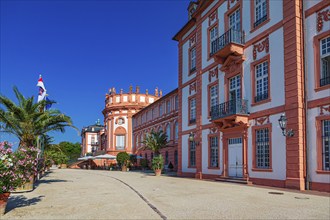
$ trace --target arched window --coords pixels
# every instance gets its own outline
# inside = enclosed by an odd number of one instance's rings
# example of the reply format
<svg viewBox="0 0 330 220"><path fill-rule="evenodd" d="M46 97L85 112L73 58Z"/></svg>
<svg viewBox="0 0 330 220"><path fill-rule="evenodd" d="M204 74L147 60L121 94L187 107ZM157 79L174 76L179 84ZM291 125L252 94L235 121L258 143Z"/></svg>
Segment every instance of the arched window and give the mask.
<svg viewBox="0 0 330 220"><path fill-rule="evenodd" d="M167 141L171 140L171 130L170 125L169 123L166 127L166 129Z"/></svg>
<svg viewBox="0 0 330 220"><path fill-rule="evenodd" d="M178 131L179 133L178 128L178 122L175 122L174 130L175 136L175 140L178 140L178 135L179 137Z"/></svg>
<svg viewBox="0 0 330 220"><path fill-rule="evenodd" d="M174 165L177 165L178 163L178 154L177 150L175 150L174 155Z"/></svg>
<svg viewBox="0 0 330 220"><path fill-rule="evenodd" d="M178 96L175 96L175 110L178 110L179 100L178 101Z"/></svg>
<svg viewBox="0 0 330 220"><path fill-rule="evenodd" d="M126 129L122 127L118 127L115 131L115 143L116 143L115 145L117 150L123 150L125 149L126 139Z"/></svg>

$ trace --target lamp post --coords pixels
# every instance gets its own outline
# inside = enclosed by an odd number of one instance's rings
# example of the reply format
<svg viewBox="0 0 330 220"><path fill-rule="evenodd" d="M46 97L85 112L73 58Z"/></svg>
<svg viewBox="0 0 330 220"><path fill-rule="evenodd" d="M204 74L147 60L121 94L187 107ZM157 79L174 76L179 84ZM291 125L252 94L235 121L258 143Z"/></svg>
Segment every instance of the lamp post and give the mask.
<svg viewBox="0 0 330 220"><path fill-rule="evenodd" d="M280 127L282 130L282 132L283 136L292 137L294 136L294 131L292 129L286 130L287 126L287 119L285 114L282 114L278 120Z"/></svg>
<svg viewBox="0 0 330 220"><path fill-rule="evenodd" d="M189 135L189 141L192 142L193 142L197 145L199 145L199 142L195 141L194 135L195 137L195 135L192 131Z"/></svg>

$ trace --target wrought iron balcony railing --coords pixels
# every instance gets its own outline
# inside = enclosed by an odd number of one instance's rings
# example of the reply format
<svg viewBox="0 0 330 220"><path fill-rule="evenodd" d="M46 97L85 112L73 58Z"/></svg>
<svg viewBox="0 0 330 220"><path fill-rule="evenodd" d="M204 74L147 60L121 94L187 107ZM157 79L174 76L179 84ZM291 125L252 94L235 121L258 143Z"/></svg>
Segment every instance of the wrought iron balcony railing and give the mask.
<svg viewBox="0 0 330 220"><path fill-rule="evenodd" d="M211 110L211 120L214 120L237 114L243 115L247 115L249 114L248 109L248 100L242 99L238 100L231 100L212 107Z"/></svg>
<svg viewBox="0 0 330 220"><path fill-rule="evenodd" d="M240 31L241 30L230 29L218 38L211 42L211 52L210 54L211 56L231 43L235 43L237 44L244 45L245 43L245 39L244 32Z"/></svg>

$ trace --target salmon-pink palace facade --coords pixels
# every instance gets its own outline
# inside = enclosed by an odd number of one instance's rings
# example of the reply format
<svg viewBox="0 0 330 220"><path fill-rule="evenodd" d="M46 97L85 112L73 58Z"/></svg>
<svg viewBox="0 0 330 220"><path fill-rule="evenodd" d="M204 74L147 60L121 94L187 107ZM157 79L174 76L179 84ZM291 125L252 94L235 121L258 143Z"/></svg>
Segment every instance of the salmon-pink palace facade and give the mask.
<svg viewBox="0 0 330 220"><path fill-rule="evenodd" d="M123 150L151 158L151 152L137 152L136 150L144 134L154 129L161 129L170 135L170 147L162 151L163 156L167 156L167 162L171 161L175 166L178 176L206 179L238 179L254 184L291 188L302 190L310 189L330 192L330 0L297 0L283 1L261 0L200 0L190 2L188 9L188 21L175 35L172 39L178 42L178 88L162 97L155 97L153 102L145 103L142 107L130 112L131 124L125 130L128 138ZM109 124L110 117L113 123L120 114L109 116L107 108L103 111L105 118L105 136L117 129L117 124ZM115 137L108 135L105 149L110 153L114 152ZM279 118L287 118L286 130L282 131L279 125ZM124 131L118 131L121 135Z"/></svg>

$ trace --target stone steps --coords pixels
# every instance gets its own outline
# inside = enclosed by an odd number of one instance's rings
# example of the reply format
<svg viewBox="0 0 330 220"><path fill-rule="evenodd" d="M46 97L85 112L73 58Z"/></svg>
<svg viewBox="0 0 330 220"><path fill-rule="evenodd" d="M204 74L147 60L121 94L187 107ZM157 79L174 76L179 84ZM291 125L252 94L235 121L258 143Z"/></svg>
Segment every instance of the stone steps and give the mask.
<svg viewBox="0 0 330 220"><path fill-rule="evenodd" d="M247 179L239 178L222 177L221 177L217 177L219 178L215 178L215 181L223 182L234 183L239 184L252 185L252 182L248 181Z"/></svg>

